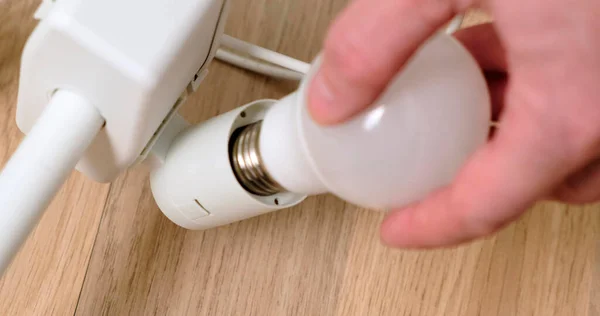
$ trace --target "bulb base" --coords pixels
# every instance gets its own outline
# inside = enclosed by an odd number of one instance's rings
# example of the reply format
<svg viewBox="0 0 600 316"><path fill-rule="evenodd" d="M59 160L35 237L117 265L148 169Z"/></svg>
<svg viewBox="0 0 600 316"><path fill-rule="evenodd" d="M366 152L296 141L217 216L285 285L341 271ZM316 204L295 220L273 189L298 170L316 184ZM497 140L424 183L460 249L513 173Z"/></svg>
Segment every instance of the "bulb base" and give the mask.
<svg viewBox="0 0 600 316"><path fill-rule="evenodd" d="M261 121L242 127L235 132L231 139L230 160L236 177L242 186L251 193L260 196L269 196L286 191L281 185L272 178L265 168L261 156L259 143L262 121Z"/></svg>

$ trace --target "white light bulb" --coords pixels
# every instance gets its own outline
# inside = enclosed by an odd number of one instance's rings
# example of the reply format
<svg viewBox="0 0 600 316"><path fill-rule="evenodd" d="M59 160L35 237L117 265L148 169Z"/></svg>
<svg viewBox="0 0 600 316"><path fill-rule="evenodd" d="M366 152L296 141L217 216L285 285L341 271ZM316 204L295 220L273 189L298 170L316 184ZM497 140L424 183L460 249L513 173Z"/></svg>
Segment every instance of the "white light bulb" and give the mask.
<svg viewBox="0 0 600 316"><path fill-rule="evenodd" d="M329 192L349 202L368 208L386 209L403 206L422 198L432 191L450 183L469 156L487 141L491 112L490 99L485 79L475 60L464 47L449 35L439 34L428 41L394 79L379 99L364 113L341 125L326 127L316 124L307 112L306 98L307 88L311 78L310 74L297 92L281 100L268 111L262 123L259 143L263 166L273 179L290 192L309 195ZM310 73L313 74L319 66L317 62Z"/></svg>

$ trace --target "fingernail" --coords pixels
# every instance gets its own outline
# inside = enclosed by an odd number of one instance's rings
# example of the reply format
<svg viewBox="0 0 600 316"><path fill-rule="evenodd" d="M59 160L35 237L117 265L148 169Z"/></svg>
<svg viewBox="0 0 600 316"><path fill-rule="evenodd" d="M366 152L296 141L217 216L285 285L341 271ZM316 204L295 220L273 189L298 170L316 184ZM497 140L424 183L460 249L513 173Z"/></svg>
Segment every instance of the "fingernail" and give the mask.
<svg viewBox="0 0 600 316"><path fill-rule="evenodd" d="M324 124L332 124L338 122L344 115L343 110L340 106L338 98L331 82L327 77L324 71L321 69L314 78L311 84L309 95L309 109L313 118L317 123Z"/></svg>

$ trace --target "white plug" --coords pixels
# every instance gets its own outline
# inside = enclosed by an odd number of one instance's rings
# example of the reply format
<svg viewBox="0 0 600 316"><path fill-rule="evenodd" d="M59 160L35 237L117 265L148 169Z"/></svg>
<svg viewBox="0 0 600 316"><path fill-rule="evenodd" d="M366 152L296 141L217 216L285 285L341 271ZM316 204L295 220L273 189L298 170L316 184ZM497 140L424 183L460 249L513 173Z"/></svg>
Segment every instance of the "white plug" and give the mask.
<svg viewBox="0 0 600 316"><path fill-rule="evenodd" d="M76 168L98 182L109 182L140 159L146 147L160 132L161 125L167 116L175 113L174 106L181 104L178 99L189 86L192 90L196 85L193 78L203 76L218 47L218 40L221 36L228 6L228 0L127 0L60 0L43 2L36 14L42 20L29 38L23 53L17 109L17 122L20 129L27 134L42 112L52 93L60 89L67 89L81 95L97 108L107 122Z"/></svg>
<svg viewBox="0 0 600 316"><path fill-rule="evenodd" d="M0 272L5 268L35 225L43 212L72 171L78 161L101 129L105 121L95 107L79 95L65 90L61 90L56 92L33 127L0 173Z"/></svg>
<svg viewBox="0 0 600 316"><path fill-rule="evenodd" d="M41 21L30 37L23 52L17 109L17 125L27 136L0 174L0 269L4 269L26 238L43 212L74 167L92 179L101 182L110 182L123 171L144 158L173 117L189 91L195 90L206 73L206 69L218 49L228 6L228 0L68 0L48 1L44 0L35 15Z"/></svg>

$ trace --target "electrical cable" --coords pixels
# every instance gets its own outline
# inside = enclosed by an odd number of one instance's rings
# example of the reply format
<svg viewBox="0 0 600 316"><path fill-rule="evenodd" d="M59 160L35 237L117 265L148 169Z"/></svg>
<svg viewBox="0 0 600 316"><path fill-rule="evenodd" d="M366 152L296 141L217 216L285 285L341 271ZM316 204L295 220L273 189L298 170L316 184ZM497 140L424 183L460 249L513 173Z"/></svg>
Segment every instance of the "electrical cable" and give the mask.
<svg viewBox="0 0 600 316"><path fill-rule="evenodd" d="M268 76L288 80L293 80L300 81L309 70L311 65L307 63L253 44L246 42L228 35L223 35L221 39L222 48L218 49L215 57L220 60L245 69ZM446 34L451 34L457 31L461 26L464 20L464 14L459 14L449 23L445 30Z"/></svg>
<svg viewBox="0 0 600 316"><path fill-rule="evenodd" d="M42 214L73 170L102 127L105 121L95 107L78 95L67 91L59 90L53 96L36 123L0 173L0 274L9 265L12 259L35 226Z"/></svg>
<svg viewBox="0 0 600 316"><path fill-rule="evenodd" d="M220 60L241 68L272 77L288 80L300 81L310 69L310 64L247 42L232 37L228 35L223 35L221 39L222 48L218 49L215 57Z"/></svg>
<svg viewBox="0 0 600 316"><path fill-rule="evenodd" d="M222 46L226 48L244 53L254 58L259 59L278 66L304 74L308 73L311 66L310 64L262 47L234 38L228 35L223 35L221 42Z"/></svg>
<svg viewBox="0 0 600 316"><path fill-rule="evenodd" d="M223 49L218 49L215 57L220 60L231 64L235 66L268 76L288 80L301 81L305 74L277 66L273 65L246 57Z"/></svg>
<svg viewBox="0 0 600 316"><path fill-rule="evenodd" d="M460 14L455 17L452 20L446 28L446 30L445 30L447 34L452 34L459 30L461 27L464 21L464 14Z"/></svg>

